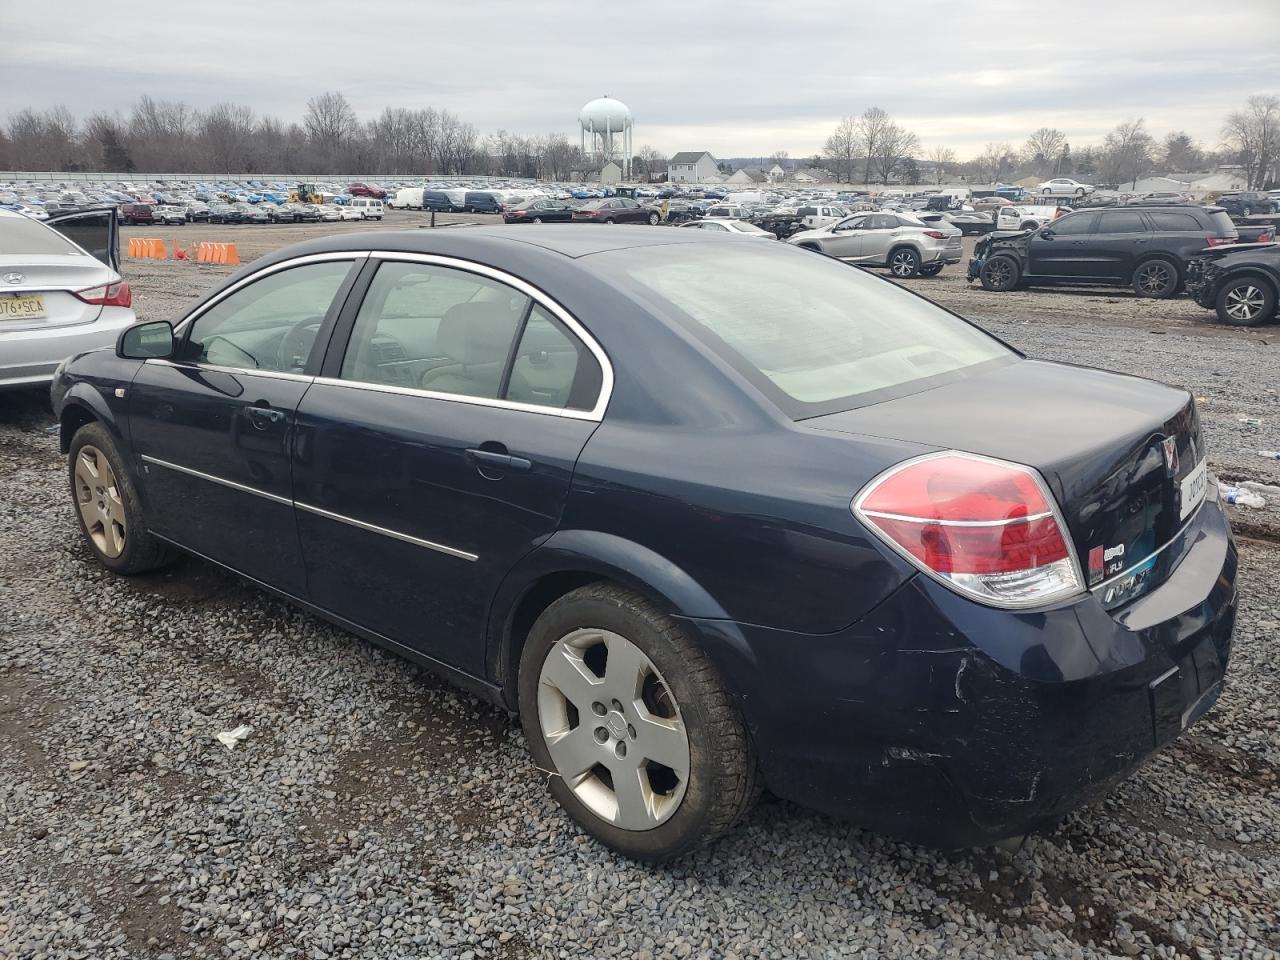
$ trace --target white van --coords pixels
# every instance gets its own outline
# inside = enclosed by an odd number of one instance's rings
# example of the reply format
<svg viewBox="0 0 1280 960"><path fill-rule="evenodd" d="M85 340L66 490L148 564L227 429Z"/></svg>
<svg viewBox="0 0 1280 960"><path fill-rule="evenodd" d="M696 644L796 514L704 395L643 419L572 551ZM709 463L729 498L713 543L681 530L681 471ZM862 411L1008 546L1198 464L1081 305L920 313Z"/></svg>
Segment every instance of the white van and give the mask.
<svg viewBox="0 0 1280 960"><path fill-rule="evenodd" d="M424 187L407 187L399 189L394 197L388 201L388 206L394 209L421 209L423 205L423 199Z"/></svg>
<svg viewBox="0 0 1280 960"><path fill-rule="evenodd" d="M384 205L382 200L365 197L355 197L348 205L361 213L363 219L371 219L382 220L384 213Z"/></svg>

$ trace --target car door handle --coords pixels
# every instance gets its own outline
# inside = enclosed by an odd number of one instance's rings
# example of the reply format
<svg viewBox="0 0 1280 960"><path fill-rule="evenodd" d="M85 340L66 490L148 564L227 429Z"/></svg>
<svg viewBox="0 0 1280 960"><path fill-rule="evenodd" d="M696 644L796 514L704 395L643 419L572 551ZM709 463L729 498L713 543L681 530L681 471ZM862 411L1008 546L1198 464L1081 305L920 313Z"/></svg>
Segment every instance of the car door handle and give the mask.
<svg viewBox="0 0 1280 960"><path fill-rule="evenodd" d="M267 406L260 406L254 405L246 408L247 415L253 425L261 429L265 429L270 425L282 422L286 415L284 411L271 408Z"/></svg>
<svg viewBox="0 0 1280 960"><path fill-rule="evenodd" d="M529 471L533 465L530 460L495 450L469 448L466 452L480 466L486 466L505 471Z"/></svg>

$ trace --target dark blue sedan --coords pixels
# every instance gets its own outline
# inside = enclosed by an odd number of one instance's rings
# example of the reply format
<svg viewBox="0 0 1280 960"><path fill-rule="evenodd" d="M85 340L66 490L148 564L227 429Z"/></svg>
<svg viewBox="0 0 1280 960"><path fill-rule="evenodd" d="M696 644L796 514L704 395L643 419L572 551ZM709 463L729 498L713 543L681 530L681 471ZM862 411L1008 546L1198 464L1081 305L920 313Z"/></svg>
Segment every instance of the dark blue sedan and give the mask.
<svg viewBox="0 0 1280 960"><path fill-rule="evenodd" d="M726 832L762 789L896 835L947 846L992 843L1048 826L1113 785L1209 709L1222 691L1236 606L1236 551L1211 478L1194 401L1186 391L1131 377L1031 360L934 304L856 268L802 250L698 231L536 227L341 235L288 248L249 265L175 324L143 323L123 333L116 349L83 354L60 367L53 388L76 516L99 561L122 575L155 568L180 549L217 563L518 713L551 793L585 829L622 854L653 861L679 855Z"/></svg>

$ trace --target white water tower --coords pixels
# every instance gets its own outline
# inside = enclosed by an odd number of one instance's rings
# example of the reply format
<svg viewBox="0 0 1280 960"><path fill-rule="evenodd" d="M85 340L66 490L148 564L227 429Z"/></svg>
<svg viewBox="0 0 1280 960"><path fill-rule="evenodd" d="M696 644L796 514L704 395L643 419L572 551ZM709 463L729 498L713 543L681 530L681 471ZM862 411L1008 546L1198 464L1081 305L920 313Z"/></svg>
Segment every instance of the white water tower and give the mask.
<svg viewBox="0 0 1280 960"><path fill-rule="evenodd" d="M606 96L591 101L582 108L579 115L582 150L588 159L601 165L614 160L622 170L623 181L631 180L633 149L632 139L633 117L628 107L618 100Z"/></svg>

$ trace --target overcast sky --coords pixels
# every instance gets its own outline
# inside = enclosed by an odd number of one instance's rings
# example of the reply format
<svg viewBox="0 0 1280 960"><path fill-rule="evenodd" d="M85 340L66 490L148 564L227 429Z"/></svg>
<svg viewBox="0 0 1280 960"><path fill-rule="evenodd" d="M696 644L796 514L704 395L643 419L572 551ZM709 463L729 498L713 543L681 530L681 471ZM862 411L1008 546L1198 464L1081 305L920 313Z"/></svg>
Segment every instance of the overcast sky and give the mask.
<svg viewBox="0 0 1280 960"><path fill-rule="evenodd" d="M213 5L61 0L54 6L10 0L3 11L6 53L0 63L0 114L63 103L80 116L99 109L125 111L143 93L204 107L228 99L290 120L301 117L308 97L332 88L343 92L364 120L390 105L446 107L486 132L502 128L519 133L576 132L577 110L602 93L624 100L636 117L634 145L650 144L665 153L705 148L720 156L761 156L783 148L796 157L815 153L840 117L877 104L918 134L924 151L941 143L970 158L989 141L1021 142L1037 126L1057 126L1075 146L1098 142L1115 123L1141 115L1157 137L1180 127L1215 148L1223 117L1253 93L1280 93L1280 0L909 0L905 3L823 0L789 2L656 0L624 5L545 0L473 0L467 2L225 0Z"/></svg>

